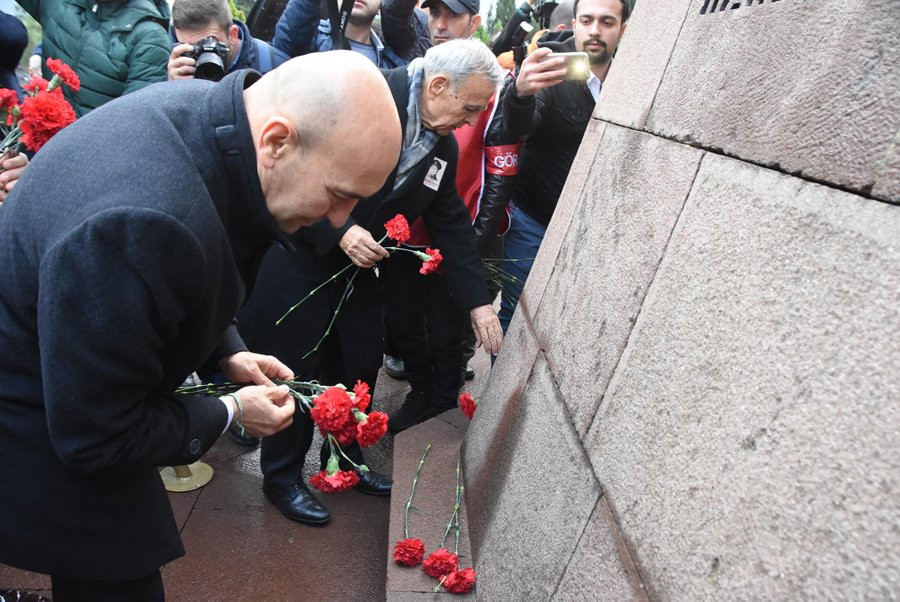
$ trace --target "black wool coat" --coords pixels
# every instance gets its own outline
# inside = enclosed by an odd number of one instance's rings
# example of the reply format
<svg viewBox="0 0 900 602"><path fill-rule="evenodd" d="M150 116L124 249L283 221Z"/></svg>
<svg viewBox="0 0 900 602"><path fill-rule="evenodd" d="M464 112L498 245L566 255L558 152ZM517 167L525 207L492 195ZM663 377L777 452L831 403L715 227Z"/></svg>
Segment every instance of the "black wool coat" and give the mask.
<svg viewBox="0 0 900 602"><path fill-rule="evenodd" d="M241 91L259 75L245 70L217 82L162 82L102 106L61 132L38 153L0 212L0 424L0 481L6 488L0 499L0 562L32 571L90 579L128 579L144 576L184 552L157 466L191 464L210 448L226 426L227 410L216 397L174 395L173 390L200 366L245 348L232 324L265 250L280 236L262 195Z"/></svg>

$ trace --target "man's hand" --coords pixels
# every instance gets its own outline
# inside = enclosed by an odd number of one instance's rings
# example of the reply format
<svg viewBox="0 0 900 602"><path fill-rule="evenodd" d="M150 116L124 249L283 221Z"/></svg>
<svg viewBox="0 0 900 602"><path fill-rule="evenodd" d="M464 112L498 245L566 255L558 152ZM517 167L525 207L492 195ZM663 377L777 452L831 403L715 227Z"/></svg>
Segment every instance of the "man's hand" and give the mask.
<svg viewBox="0 0 900 602"><path fill-rule="evenodd" d="M274 378L282 380L291 380L295 377L292 371L275 357L267 355L262 355L246 351L242 351L226 357L219 361L219 366L225 376L231 381L240 383L247 382L273 387L274 383L269 379Z"/></svg>
<svg viewBox="0 0 900 602"><path fill-rule="evenodd" d="M485 305L473 308L470 312L472 327L476 337L477 346L483 346L486 351L494 355L498 353L502 343L503 335L499 320L491 305Z"/></svg>
<svg viewBox="0 0 900 602"><path fill-rule="evenodd" d="M381 260L388 257L389 253L371 236L370 232L358 225L353 225L348 229L339 242L340 247L351 260L356 265L362 268L372 268Z"/></svg>
<svg viewBox="0 0 900 602"><path fill-rule="evenodd" d="M236 392L242 401L243 411L240 420L248 434L259 437L271 435L282 430L291 424L293 415L295 411L295 404L287 386L250 386L242 388ZM235 418L239 415L235 401L229 397L224 397L227 403L232 404Z"/></svg>
<svg viewBox="0 0 900 602"><path fill-rule="evenodd" d="M552 51L548 48L538 48L528 55L523 62L520 70L515 80L515 93L520 97L535 95L539 90L556 85L562 82L566 73L565 58L552 56Z"/></svg>
<svg viewBox="0 0 900 602"><path fill-rule="evenodd" d="M28 158L24 153L20 153L10 156L7 153L0 157L0 168L2 168L2 172L0 172L0 205L4 202L9 194L13 189L28 163Z"/></svg>
<svg viewBox="0 0 900 602"><path fill-rule="evenodd" d="M168 80L193 79L196 68L196 62L194 58L181 56L192 49L192 45L186 44L179 44L173 48L169 58L167 70Z"/></svg>

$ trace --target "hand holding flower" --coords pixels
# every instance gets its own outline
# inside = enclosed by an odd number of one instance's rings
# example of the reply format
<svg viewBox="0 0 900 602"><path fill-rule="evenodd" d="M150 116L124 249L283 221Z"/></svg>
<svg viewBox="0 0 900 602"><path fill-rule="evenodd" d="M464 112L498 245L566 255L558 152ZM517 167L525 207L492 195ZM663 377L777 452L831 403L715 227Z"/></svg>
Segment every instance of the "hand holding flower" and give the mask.
<svg viewBox="0 0 900 602"><path fill-rule="evenodd" d="M389 255L388 251L374 239L369 231L358 225L353 225L343 235L339 243L340 247L356 266L363 268L372 268L380 261Z"/></svg>

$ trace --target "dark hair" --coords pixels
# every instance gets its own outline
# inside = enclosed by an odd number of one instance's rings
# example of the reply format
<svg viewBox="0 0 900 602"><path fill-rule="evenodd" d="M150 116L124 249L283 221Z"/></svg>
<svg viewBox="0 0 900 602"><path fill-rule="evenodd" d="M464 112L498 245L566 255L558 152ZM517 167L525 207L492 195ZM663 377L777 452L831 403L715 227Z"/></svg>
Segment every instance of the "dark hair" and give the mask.
<svg viewBox="0 0 900 602"><path fill-rule="evenodd" d="M548 29L555 30L560 23L567 29L571 29L572 25L571 23L574 17L574 6L572 0L564 0L558 4L551 14Z"/></svg>
<svg viewBox="0 0 900 602"><path fill-rule="evenodd" d="M227 31L233 23L227 0L174 0L172 8L172 21L174 29L199 29L207 27L212 23Z"/></svg>
<svg viewBox="0 0 900 602"><path fill-rule="evenodd" d="M622 23L627 22L630 16L631 10L631 6L629 0L620 0L622 7ZM577 7L580 0L574 0L573 11L573 18L577 18Z"/></svg>

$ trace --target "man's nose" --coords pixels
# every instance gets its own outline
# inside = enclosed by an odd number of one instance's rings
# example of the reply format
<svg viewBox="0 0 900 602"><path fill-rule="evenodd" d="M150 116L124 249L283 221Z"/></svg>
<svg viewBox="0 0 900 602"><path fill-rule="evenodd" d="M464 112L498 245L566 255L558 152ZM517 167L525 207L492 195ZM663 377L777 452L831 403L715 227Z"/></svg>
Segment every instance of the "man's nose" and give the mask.
<svg viewBox="0 0 900 602"><path fill-rule="evenodd" d="M448 18L444 15L442 15L436 19L436 28L440 31L445 31L448 27Z"/></svg>

